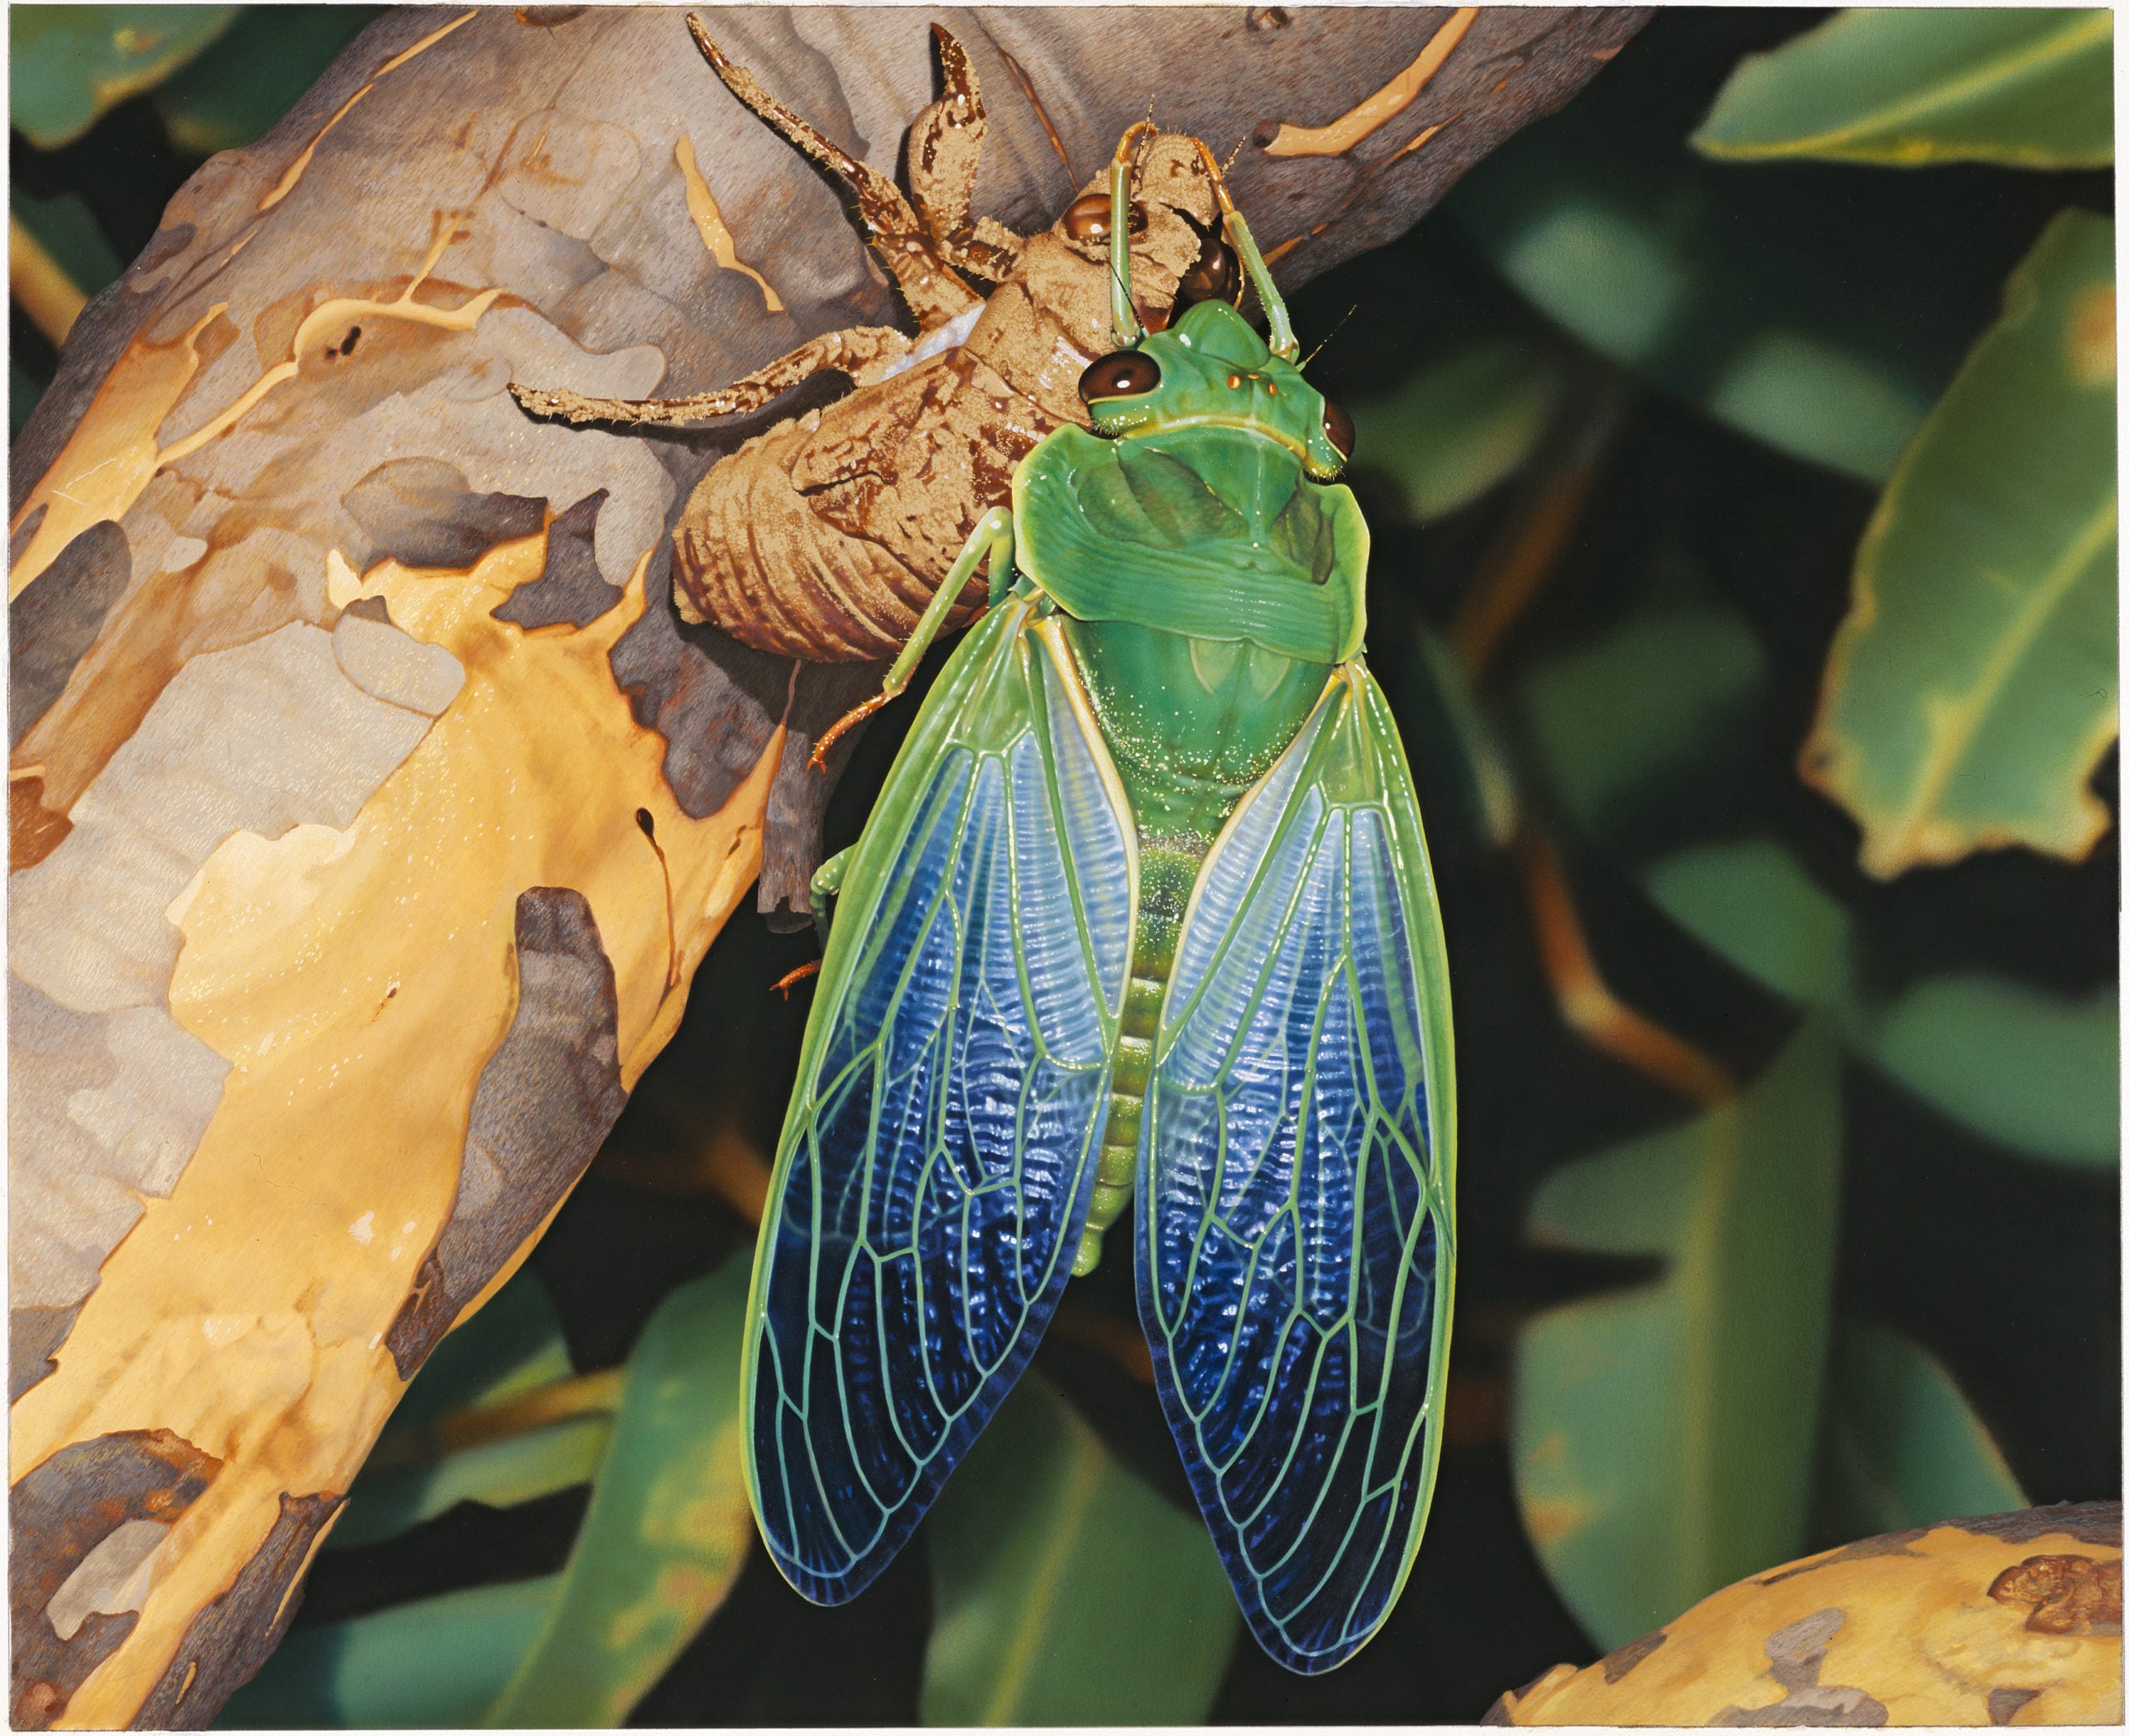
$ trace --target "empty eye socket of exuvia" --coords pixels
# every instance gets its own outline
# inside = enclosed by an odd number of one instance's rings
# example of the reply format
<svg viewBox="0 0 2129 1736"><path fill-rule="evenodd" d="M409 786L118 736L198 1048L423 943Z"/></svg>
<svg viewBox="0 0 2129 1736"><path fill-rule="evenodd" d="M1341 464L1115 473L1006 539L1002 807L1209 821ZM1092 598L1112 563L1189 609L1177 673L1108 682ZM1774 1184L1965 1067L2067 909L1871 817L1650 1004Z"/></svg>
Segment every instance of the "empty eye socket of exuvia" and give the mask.
<svg viewBox="0 0 2129 1736"><path fill-rule="evenodd" d="M1351 416L1338 405L1326 399L1324 403L1323 429L1326 437L1342 458L1350 461L1355 446L1355 430Z"/></svg>
<svg viewBox="0 0 2129 1736"><path fill-rule="evenodd" d="M1079 394L1090 405L1099 399L1110 399L1142 395L1159 387L1162 371L1152 357L1137 350L1118 351L1096 360L1084 371L1079 381Z"/></svg>
<svg viewBox="0 0 2129 1736"><path fill-rule="evenodd" d="M1066 234L1074 241L1089 244L1104 243L1110 238L1111 195L1107 191L1094 191L1082 195L1068 208L1063 220ZM1145 231L1147 219L1143 205L1134 203L1129 206L1129 232L1134 236Z"/></svg>
<svg viewBox="0 0 2129 1736"><path fill-rule="evenodd" d="M1238 257L1231 245L1216 234L1208 236L1196 263L1180 279L1175 303L1178 311L1208 300L1218 300L1232 304L1237 303L1242 284L1242 270Z"/></svg>

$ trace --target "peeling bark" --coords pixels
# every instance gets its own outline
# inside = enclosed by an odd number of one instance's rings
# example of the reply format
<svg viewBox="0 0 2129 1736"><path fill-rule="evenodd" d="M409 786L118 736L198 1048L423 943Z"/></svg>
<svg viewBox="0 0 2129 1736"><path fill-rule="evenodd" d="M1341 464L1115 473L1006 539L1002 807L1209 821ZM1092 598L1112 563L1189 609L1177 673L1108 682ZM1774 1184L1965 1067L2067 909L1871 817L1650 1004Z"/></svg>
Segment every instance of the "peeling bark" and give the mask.
<svg viewBox="0 0 2129 1736"><path fill-rule="evenodd" d="M764 908L800 920L829 780L804 771L811 742L877 676L872 665L801 665L679 620L669 596L670 540L683 501L714 461L800 407L793 400L707 432L618 433L534 422L506 394L512 378L595 396L681 395L723 385L817 333L901 318L832 187L708 74L673 10L410 8L378 20L266 140L213 160L180 191L142 258L84 313L11 462L12 1558L17 1723L203 1724L272 1648L314 1546L423 1350L507 1277L680 1015L690 973L759 872ZM1242 148L1231 184L1288 286L1404 230L1493 144L1571 96L1642 19L1623 11L942 11L984 82L991 119L974 210L1024 233L1051 222L1151 99L1163 126ZM934 87L928 17L906 12L744 10L709 16L719 41L847 151L888 171ZM538 1173L511 1211L467 1207L519 1185L519 1157Z"/></svg>

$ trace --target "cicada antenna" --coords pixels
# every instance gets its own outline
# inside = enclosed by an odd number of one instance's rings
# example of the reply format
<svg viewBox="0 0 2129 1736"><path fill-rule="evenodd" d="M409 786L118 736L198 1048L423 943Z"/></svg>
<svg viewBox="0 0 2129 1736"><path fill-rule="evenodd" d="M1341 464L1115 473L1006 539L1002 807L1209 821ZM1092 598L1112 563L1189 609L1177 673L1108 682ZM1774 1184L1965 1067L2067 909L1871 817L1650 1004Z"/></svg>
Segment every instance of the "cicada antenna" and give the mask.
<svg viewBox="0 0 2129 1736"><path fill-rule="evenodd" d="M1307 367L1337 334L1358 309L1356 303L1337 323L1297 365L1297 371L1305 372Z"/></svg>
<svg viewBox="0 0 2129 1736"><path fill-rule="evenodd" d="M1285 305L1244 219L1234 205L1226 185L1223 171L1203 140L1193 141L1212 182L1215 195L1228 232L1272 325L1269 348L1273 354L1291 362L1298 353L1298 344Z"/></svg>

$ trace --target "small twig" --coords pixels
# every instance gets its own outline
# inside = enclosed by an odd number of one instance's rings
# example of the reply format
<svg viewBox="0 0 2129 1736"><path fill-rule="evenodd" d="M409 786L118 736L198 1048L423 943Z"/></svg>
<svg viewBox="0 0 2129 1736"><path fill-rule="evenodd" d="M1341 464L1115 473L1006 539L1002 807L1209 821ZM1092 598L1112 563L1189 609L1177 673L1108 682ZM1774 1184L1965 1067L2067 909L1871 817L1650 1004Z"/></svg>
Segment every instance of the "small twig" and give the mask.
<svg viewBox="0 0 2129 1736"><path fill-rule="evenodd" d="M1478 568L1445 636L1474 680L1484 673L1505 638L1549 583L1583 516L1603 463L1605 448L1626 405L1626 392L1616 384L1602 392L1569 428L1556 449L1558 458L1529 490Z"/></svg>
<svg viewBox="0 0 2129 1736"><path fill-rule="evenodd" d="M1701 1104L1712 1107L1735 1096L1737 1083L1720 1063L1617 999L1600 974L1589 945L1558 850L1535 826L1525 821L1512 846L1529 903L1542 966L1564 1021L1592 1046Z"/></svg>
<svg viewBox="0 0 2129 1736"><path fill-rule="evenodd" d="M565 1378L491 1405L452 1413L419 1427L388 1432L378 1440L368 1459L367 1469L394 1469L428 1463L477 1447L573 1419L613 1413L619 1408L626 1369L615 1368Z"/></svg>

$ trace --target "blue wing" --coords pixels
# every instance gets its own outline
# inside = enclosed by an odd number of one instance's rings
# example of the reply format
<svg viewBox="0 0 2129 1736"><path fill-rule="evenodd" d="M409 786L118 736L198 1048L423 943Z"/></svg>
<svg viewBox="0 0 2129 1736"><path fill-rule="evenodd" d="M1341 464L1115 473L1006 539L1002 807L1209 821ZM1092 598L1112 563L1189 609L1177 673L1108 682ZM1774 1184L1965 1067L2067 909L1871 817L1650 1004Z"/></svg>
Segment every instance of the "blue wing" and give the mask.
<svg viewBox="0 0 2129 1736"><path fill-rule="evenodd" d="M746 1375L750 1480L763 1533L780 1570L808 1598L832 1604L855 1595L894 1556L956 1462L1024 1369L1067 1280L1091 1193L1129 954L1137 880L1135 833L1069 658L1017 598L998 607L960 648L926 705L862 838L840 900L771 1190L757 1261Z"/></svg>
<svg viewBox="0 0 2129 1736"><path fill-rule="evenodd" d="M1201 870L1181 934L1157 1043L1141 1146L1138 1291L1162 1404L1247 1621L1274 1659L1303 1674L1335 1668L1367 1640L1395 1603L1415 1551L1434 1483L1453 1270L1454 1093L1445 949L1410 777L1381 693L1361 667L1342 665L1302 735L1238 808Z"/></svg>

